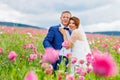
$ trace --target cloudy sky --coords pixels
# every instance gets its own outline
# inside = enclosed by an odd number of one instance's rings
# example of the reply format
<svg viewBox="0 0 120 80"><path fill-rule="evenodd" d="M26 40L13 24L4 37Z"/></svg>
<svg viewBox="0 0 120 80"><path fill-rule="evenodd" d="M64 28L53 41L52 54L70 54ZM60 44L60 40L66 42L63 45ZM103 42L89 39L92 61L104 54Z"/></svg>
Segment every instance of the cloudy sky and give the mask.
<svg viewBox="0 0 120 80"><path fill-rule="evenodd" d="M59 24L60 22L60 18L59 20L60 15L63 10L67 10L71 11L72 15L75 16L79 17L81 21L81 26L85 29L83 30L91 32L102 31L120 31L120 0L67 0L69 1L65 0L0 0L0 21L15 22L21 23L28 24L36 26L45 27L43 28L48 28L52 25Z"/></svg>

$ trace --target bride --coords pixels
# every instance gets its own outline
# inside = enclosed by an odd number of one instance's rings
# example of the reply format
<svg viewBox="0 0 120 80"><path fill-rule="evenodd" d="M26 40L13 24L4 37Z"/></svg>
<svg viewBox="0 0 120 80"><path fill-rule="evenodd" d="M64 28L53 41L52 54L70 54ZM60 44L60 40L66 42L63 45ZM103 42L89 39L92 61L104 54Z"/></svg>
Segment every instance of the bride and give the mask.
<svg viewBox="0 0 120 80"><path fill-rule="evenodd" d="M63 34L64 41L68 41L69 43L69 45L65 47L68 49L68 48L72 48L72 59L71 60L74 58L78 59L77 60L77 62L76 63L71 65L71 73L75 73L75 68L79 67L80 65L80 61L84 61L84 64L82 64L83 69L87 68L86 62L87 63L86 59L86 55L89 53L91 53L87 39L85 33L82 28L82 27L79 26L80 21L79 18L75 17L71 17L69 21L69 24L68 25L71 30L72 30L71 38L68 40L65 30L62 28L59 29L61 33L62 34Z"/></svg>

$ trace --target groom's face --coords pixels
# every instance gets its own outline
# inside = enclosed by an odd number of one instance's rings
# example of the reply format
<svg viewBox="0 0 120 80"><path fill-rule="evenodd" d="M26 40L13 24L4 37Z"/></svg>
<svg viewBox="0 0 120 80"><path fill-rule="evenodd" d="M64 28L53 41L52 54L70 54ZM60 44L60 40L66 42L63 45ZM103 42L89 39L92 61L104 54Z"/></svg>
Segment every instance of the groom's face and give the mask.
<svg viewBox="0 0 120 80"><path fill-rule="evenodd" d="M67 13L63 13L60 18L61 19L61 23L66 27L68 26L69 20L71 16L71 14Z"/></svg>

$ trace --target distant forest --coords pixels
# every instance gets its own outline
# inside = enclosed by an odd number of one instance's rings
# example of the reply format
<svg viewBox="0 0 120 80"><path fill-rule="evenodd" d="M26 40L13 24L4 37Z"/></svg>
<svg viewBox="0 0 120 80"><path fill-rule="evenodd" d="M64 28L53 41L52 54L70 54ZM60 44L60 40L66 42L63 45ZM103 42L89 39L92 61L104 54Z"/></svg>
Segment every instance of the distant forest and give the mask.
<svg viewBox="0 0 120 80"><path fill-rule="evenodd" d="M120 36L120 31L104 31L102 32L91 32L93 33L89 32L85 32L87 33L94 34L101 34L113 36Z"/></svg>

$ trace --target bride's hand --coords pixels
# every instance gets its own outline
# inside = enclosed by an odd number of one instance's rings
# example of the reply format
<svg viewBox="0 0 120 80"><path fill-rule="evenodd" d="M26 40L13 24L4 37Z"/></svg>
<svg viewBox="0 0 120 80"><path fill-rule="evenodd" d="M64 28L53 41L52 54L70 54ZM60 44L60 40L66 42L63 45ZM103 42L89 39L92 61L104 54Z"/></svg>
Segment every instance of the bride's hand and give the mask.
<svg viewBox="0 0 120 80"><path fill-rule="evenodd" d="M63 28L59 28L59 30L63 36L64 41L65 40L69 40L67 38L66 32Z"/></svg>
<svg viewBox="0 0 120 80"><path fill-rule="evenodd" d="M62 32L60 33L64 35L65 34L65 30L63 28L59 28L59 31Z"/></svg>

